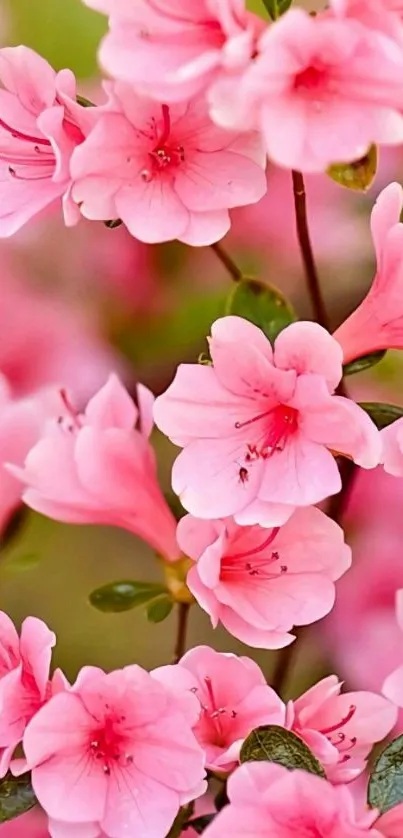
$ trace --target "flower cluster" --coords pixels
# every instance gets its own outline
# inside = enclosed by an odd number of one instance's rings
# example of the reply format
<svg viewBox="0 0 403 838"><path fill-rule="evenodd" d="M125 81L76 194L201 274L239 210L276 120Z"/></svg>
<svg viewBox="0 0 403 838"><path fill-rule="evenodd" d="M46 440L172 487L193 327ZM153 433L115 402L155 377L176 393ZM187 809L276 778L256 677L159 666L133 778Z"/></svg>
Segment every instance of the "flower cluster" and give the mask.
<svg viewBox="0 0 403 838"><path fill-rule="evenodd" d="M370 216L377 271L367 296L335 331L322 298L307 223L303 172L349 178L377 155L374 145L403 146L403 0L333 0L317 15L292 7L291 0L265 0L270 22L252 13L242 0L86 0L85 4L109 18L98 56L107 76L97 105L78 94L71 70L56 71L29 47L0 48L0 237L10 237L42 211L59 202L67 228L84 219L127 228L123 233L145 244L173 241L199 247L211 245L237 283L224 313L211 324L207 356L179 364L171 383L158 395L101 359L90 385L70 378L56 309L43 313L21 347L0 355L0 528L3 537L20 502L56 522L115 526L141 538L157 556L164 581L111 583L91 593L90 602L102 611L119 611L145 604L150 622L163 621L175 605L179 618L174 662L147 671L132 661L113 672L85 665L72 683L50 663L55 636L39 618L27 617L18 633L10 617L0 611L0 803L5 785L19 782L44 811L51 838L188 838L205 830L206 838L293 838L296 834L326 838L400 838L403 833L403 788L386 800L370 791L376 775L401 774L403 752L371 777L367 805L350 783L367 773L371 749L392 733L403 705L403 667L391 671L379 691L345 689L336 674L321 678L305 692L283 700L291 643L299 649L299 627L309 626L328 615L355 558L345 526L346 503L361 468L375 484L380 473L403 478L403 407L356 401L345 376L376 363L387 349L403 349L403 188L393 181L381 191ZM231 210L259 203L270 187L266 161L292 171L298 237L316 322L298 318L282 294L266 283L246 277L218 243L231 227ZM231 636L253 648L279 651L269 679L253 659L199 645L186 652L186 620L191 605L196 604ZM173 503L162 492L153 442L154 424L179 451L172 466ZM289 747L273 755L258 737L271 734ZM209 795L211 778L224 784L214 803ZM403 591L397 593L398 624L403 628ZM81 367L82 332L78 328L77 356ZM30 290L28 306L36 313L37 297ZM24 322L24 295L16 305ZM21 375L18 361L29 355Z"/></svg>

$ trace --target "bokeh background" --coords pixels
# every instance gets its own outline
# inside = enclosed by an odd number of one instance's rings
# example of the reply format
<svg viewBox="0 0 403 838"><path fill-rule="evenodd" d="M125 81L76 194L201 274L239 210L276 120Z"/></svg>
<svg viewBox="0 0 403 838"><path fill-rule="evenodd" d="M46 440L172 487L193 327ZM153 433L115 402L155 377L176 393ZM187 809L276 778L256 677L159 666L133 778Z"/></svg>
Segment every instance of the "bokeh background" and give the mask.
<svg viewBox="0 0 403 838"><path fill-rule="evenodd" d="M196 250L177 244L149 247L137 243L122 227L113 231L84 221L74 230L65 230L57 209L36 220L9 242L0 243L0 367L21 394L47 381L70 385L81 403L105 380L108 370L117 368L130 389L140 379L158 394L167 386L179 360L197 360L212 321L223 312L231 282L211 249ZM175 628L173 615L160 625L148 624L142 609L111 616L94 611L87 600L91 590L116 579L159 579L159 569L150 549L127 532L103 527L77 527L58 524L29 512L15 537L0 552L0 606L18 622L30 613L45 619L58 635L55 661L71 678L86 662L109 669L136 661L151 668L172 658ZM379 687L383 675L401 661L401 639L394 621L394 591L403 585L403 488L393 479L371 474L358 477L348 516L348 534L355 548L354 568L339 586L339 602L324 631L303 632L296 670L287 692L307 687L320 672L337 671L352 686ZM311 231L327 303L335 328L362 298L373 277L374 263L368 218L375 196L388 181L402 179L403 151L382 154L376 182L366 196L346 192L322 175L307 179ZM224 244L246 272L279 286L292 300L301 317L310 317L294 227L290 173L268 168L268 195L258 206L233 212L233 227ZM81 93L97 99L96 48L106 21L75 0L0 0L0 34L3 45L27 44L42 53L58 70L69 65L79 77ZM378 367L349 381L350 391L360 398L402 402L402 362L398 353L389 353ZM191 616L188 644L208 643L223 651L252 652L221 631L212 632L207 618L195 607ZM169 476L174 450L157 432L154 437L164 489L169 492ZM252 653L268 676L275 662L275 652ZM27 374L27 352L33 362Z"/></svg>

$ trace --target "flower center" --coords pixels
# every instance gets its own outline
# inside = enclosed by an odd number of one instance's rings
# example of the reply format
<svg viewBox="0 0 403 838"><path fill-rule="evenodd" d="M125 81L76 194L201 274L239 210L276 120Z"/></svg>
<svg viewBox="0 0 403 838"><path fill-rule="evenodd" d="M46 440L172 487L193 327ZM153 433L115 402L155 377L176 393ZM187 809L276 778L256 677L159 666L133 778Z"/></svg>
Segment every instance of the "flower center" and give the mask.
<svg viewBox="0 0 403 838"><path fill-rule="evenodd" d="M262 581L267 581L287 572L288 569L286 565L280 565L280 555L278 551L269 551L267 557L262 557L262 553L270 546L275 539L278 533L280 528L272 528L269 535L262 543L251 548L240 552L229 553L224 556L221 563L220 574L220 580L230 582L241 581L242 576L253 577L257 580ZM244 528L246 532L248 528Z"/></svg>
<svg viewBox="0 0 403 838"><path fill-rule="evenodd" d="M93 759L102 766L102 770L106 775L110 775L113 767L125 768L132 764L133 760L133 755L127 749L127 738L121 729L121 724L125 722L125 717L111 716L107 716L104 721L103 726L92 732L88 746L89 752Z"/></svg>
<svg viewBox="0 0 403 838"><path fill-rule="evenodd" d="M290 406L284 405L279 405L244 422L235 422L235 429L241 429L261 423L259 438L253 442L248 443L245 461L250 462L259 458L266 459L271 456L277 451L282 451L290 438L298 429L298 411Z"/></svg>
<svg viewBox="0 0 403 838"><path fill-rule="evenodd" d="M333 746L337 748L341 756L339 762L343 763L349 760L352 757L347 752L353 749L357 743L357 737L347 737L346 734L340 729L352 719L356 712L356 705L351 705L346 716L337 723L321 730L319 732L327 737Z"/></svg>
<svg viewBox="0 0 403 838"><path fill-rule="evenodd" d="M321 88L326 80L326 73L324 68L319 66L311 65L296 75L294 82L294 89L301 91L316 91Z"/></svg>
<svg viewBox="0 0 403 838"><path fill-rule="evenodd" d="M149 163L140 173L142 180L148 183L158 176L165 172L175 170L185 159L185 152L183 146L170 142L171 130L171 124L170 111L168 106L164 104L161 106L162 114L162 129L155 146L148 154L149 159Z"/></svg>
<svg viewBox="0 0 403 838"><path fill-rule="evenodd" d="M224 724L225 720L233 720L237 717L237 712L226 707L218 706L214 692L210 676L206 675L204 679L206 690L206 702L199 698L203 713L202 720L208 725L210 742L213 740L212 744L223 747L227 744L227 735ZM191 691L197 694L198 688L196 687Z"/></svg>

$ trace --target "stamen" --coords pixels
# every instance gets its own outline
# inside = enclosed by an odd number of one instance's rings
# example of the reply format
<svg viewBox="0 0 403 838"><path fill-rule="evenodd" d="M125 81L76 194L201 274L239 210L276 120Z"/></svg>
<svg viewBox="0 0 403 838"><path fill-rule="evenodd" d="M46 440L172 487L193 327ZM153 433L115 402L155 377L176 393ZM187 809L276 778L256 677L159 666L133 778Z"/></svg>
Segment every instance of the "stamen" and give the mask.
<svg viewBox="0 0 403 838"><path fill-rule="evenodd" d="M320 730L319 732L324 735L326 735L337 731L351 720L355 713L357 709L355 705L351 705L347 714L346 717L342 718L341 721L336 724Z"/></svg>
<svg viewBox="0 0 403 838"><path fill-rule="evenodd" d="M170 112L169 108L166 104L162 104L161 108L162 112L163 122L163 131L161 137L159 138L158 145L162 148L168 140L170 135L171 129L171 125Z"/></svg>
<svg viewBox="0 0 403 838"><path fill-rule="evenodd" d="M276 527L271 530L270 534L267 538L262 544L255 547L247 551L236 553L230 555L226 555L225 558L229 560L235 560L245 558L258 554L272 543L276 537L281 527Z"/></svg>
<svg viewBox="0 0 403 838"><path fill-rule="evenodd" d="M0 127L4 128L13 138L33 143L37 145L43 145L51 148L51 144L49 140L42 138L35 137L28 134L25 134L9 126L5 121L0 118Z"/></svg>

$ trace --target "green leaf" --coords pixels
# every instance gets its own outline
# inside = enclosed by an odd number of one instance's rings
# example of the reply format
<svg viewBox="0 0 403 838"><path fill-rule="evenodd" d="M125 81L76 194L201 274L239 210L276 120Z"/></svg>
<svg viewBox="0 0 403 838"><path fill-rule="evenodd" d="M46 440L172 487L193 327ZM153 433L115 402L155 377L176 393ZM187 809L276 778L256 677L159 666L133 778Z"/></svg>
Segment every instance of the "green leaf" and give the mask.
<svg viewBox="0 0 403 838"><path fill-rule="evenodd" d="M122 580L105 585L93 591L89 597L89 601L96 609L105 613L117 613L127 611L149 602L166 593L166 589L163 585L150 582L146 582L126 580Z"/></svg>
<svg viewBox="0 0 403 838"><path fill-rule="evenodd" d="M378 428L380 430L388 426L398 419L403 418L403 407L391 404L377 403L364 402L358 404L370 417Z"/></svg>
<svg viewBox="0 0 403 838"><path fill-rule="evenodd" d="M35 806L38 802L33 791L29 775L24 775L20 777L13 777L9 772L0 782L0 823L4 823L23 814Z"/></svg>
<svg viewBox="0 0 403 838"><path fill-rule="evenodd" d="M327 169L327 173L331 179L340 185L348 189L362 192L366 192L370 188L374 181L377 172L378 162L378 153L376 145L371 145L367 153L361 159L345 164L334 164Z"/></svg>
<svg viewBox="0 0 403 838"><path fill-rule="evenodd" d="M108 220L104 222L104 225L109 229L115 229L121 226L123 223L121 219L111 219L113 220Z"/></svg>
<svg viewBox="0 0 403 838"><path fill-rule="evenodd" d="M258 326L270 340L274 341L281 330L297 319L294 311L291 305L283 295L275 288L253 279L245 279L235 285L227 301L226 313L243 317Z"/></svg>
<svg viewBox="0 0 403 838"><path fill-rule="evenodd" d="M371 807L377 808L383 813L403 802L403 734L387 745L380 755L375 763L369 782L368 789L368 802Z"/></svg>
<svg viewBox="0 0 403 838"><path fill-rule="evenodd" d="M289 9L292 3L292 0L263 0L264 5L269 15L274 22L276 20Z"/></svg>
<svg viewBox="0 0 403 838"><path fill-rule="evenodd" d="M252 761L265 761L274 762L284 766L289 769L301 769L325 778L325 772L319 762L304 742L295 734L277 725L267 725L256 728L246 739L241 748L240 757L241 763Z"/></svg>
<svg viewBox="0 0 403 838"><path fill-rule="evenodd" d="M95 105L92 101L85 97L79 94L76 95L76 100L79 105L86 108L91 107L95 107Z"/></svg>
<svg viewBox="0 0 403 838"><path fill-rule="evenodd" d="M344 376L355 374L366 370L372 367L381 361L385 356L387 350L379 350L379 351L362 356L347 364L343 368L343 372Z"/></svg>
<svg viewBox="0 0 403 838"><path fill-rule="evenodd" d="M154 600L147 608L147 617L150 622L157 623L164 621L169 615L173 609L174 603L170 596L167 595Z"/></svg>

